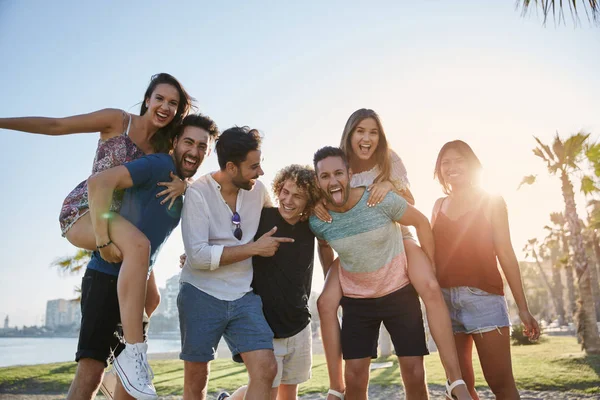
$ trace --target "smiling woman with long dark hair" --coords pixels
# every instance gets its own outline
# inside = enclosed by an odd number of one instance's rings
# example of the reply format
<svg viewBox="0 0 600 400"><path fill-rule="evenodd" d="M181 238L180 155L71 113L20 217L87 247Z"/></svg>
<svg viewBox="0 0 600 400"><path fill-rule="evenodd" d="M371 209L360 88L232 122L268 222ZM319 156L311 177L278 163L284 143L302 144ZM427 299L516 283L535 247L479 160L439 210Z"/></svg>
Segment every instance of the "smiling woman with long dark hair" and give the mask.
<svg viewBox="0 0 600 400"><path fill-rule="evenodd" d="M0 118L0 128L54 136L90 132L99 132L100 136L92 169L92 175L137 159L146 154L170 151L173 132L190 110L193 100L176 78L165 72L152 76L143 98L139 117L118 109L104 109L87 114L58 118L34 117L10 118ZM117 214L120 208L123 192L116 191L112 199L110 216L106 216L110 222L110 234L96 235L94 224L90 216L87 181L83 181L68 195L63 204L59 219L62 233L74 246L99 252L104 260L115 263L122 261L117 286L124 340L129 344L143 343L142 318L145 309L149 315L158 307L159 295L153 273L148 277L150 246L147 238L132 224ZM186 183L172 174L173 181L163 183L167 188L161 195L167 195L163 202L174 199L185 191ZM77 359L83 356L78 353Z"/></svg>
<svg viewBox="0 0 600 400"><path fill-rule="evenodd" d="M513 377L510 352L510 323L498 262L503 270L518 308L520 318L530 339L535 340L539 337L538 323L529 311L522 284L518 263L511 243L506 204L501 197L491 195L482 190L479 184L482 164L469 145L462 141L456 140L444 145L440 151L435 165L435 174L446 196L437 200L433 208L432 223L435 241L435 261L437 277L449 309L463 377L474 399L478 398L474 386L474 375L472 363L472 347L475 342L486 381L498 399L518 399L519 395Z"/></svg>

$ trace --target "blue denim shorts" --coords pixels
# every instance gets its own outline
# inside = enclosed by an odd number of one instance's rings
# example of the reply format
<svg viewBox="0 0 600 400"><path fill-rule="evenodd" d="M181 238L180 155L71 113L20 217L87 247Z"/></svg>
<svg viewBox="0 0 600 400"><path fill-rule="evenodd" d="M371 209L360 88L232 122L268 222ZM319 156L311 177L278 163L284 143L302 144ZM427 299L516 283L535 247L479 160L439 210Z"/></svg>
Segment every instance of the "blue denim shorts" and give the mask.
<svg viewBox="0 0 600 400"><path fill-rule="evenodd" d="M474 287L464 286L441 289L449 311L454 333L463 333L468 334L483 333L495 330L502 327L510 326L507 303L505 297L501 295L492 294Z"/></svg>
<svg viewBox="0 0 600 400"><path fill-rule="evenodd" d="M188 283L182 282L180 286L177 302L179 314L182 348L179 359L192 362L206 362L214 360L220 338L224 338L233 356L239 359L239 355L246 352L265 349L273 350L273 334L263 314L261 297L250 291L239 299L232 301L220 300L200 290Z"/></svg>

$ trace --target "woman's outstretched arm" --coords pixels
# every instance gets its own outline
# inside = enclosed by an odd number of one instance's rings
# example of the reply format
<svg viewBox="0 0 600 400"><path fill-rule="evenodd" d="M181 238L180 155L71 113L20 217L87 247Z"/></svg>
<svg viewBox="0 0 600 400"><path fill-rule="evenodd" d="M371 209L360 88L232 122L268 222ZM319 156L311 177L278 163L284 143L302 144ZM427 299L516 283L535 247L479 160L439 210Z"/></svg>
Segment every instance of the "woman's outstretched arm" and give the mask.
<svg viewBox="0 0 600 400"><path fill-rule="evenodd" d="M122 133L127 123L127 115L124 111L117 109L104 109L90 113L60 118L42 117L32 117L0 118L0 128L38 134L55 136L80 133L100 132L103 140Z"/></svg>

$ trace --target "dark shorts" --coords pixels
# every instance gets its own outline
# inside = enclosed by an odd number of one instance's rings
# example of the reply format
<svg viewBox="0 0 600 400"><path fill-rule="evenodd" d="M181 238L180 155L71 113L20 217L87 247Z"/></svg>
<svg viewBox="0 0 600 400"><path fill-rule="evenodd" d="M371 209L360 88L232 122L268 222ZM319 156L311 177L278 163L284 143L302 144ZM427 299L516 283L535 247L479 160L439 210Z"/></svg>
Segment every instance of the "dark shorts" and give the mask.
<svg viewBox="0 0 600 400"><path fill-rule="evenodd" d="M85 358L90 358L102 362L107 366L111 355L118 356L124 347L117 337L116 333L122 334L121 322L117 290L117 277L93 270L87 269L82 279L81 294L81 310L82 318L77 351L75 361ZM146 338L147 323L144 321L144 334Z"/></svg>
<svg viewBox="0 0 600 400"><path fill-rule="evenodd" d="M418 296L411 284L380 298L355 298L343 297L340 303L343 309L341 339L343 358L347 360L372 357L373 349L377 344L380 326L382 322L390 334L397 356L421 356L429 354L426 343L422 313Z"/></svg>

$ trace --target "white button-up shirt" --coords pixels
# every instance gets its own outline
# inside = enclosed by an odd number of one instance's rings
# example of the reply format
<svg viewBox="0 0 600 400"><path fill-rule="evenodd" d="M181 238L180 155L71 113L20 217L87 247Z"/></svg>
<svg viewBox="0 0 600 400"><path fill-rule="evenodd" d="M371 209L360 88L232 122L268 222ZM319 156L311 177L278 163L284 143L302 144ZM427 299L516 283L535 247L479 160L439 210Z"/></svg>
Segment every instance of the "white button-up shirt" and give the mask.
<svg viewBox="0 0 600 400"><path fill-rule="evenodd" d="M220 266L220 260L224 247L243 245L253 241L258 227L262 208L271 205L271 200L265 187L258 179L251 191L240 189L237 196L236 208L241 220L240 226L243 232L242 240L237 240L233 234L236 226L232 222L233 213L221 194L221 187L211 174L206 174L200 178L187 189L181 219L183 241L187 258L182 271L180 281L189 283L205 293L222 300L230 301L237 300L252 290L251 285L253 274L251 257L236 263Z"/></svg>

